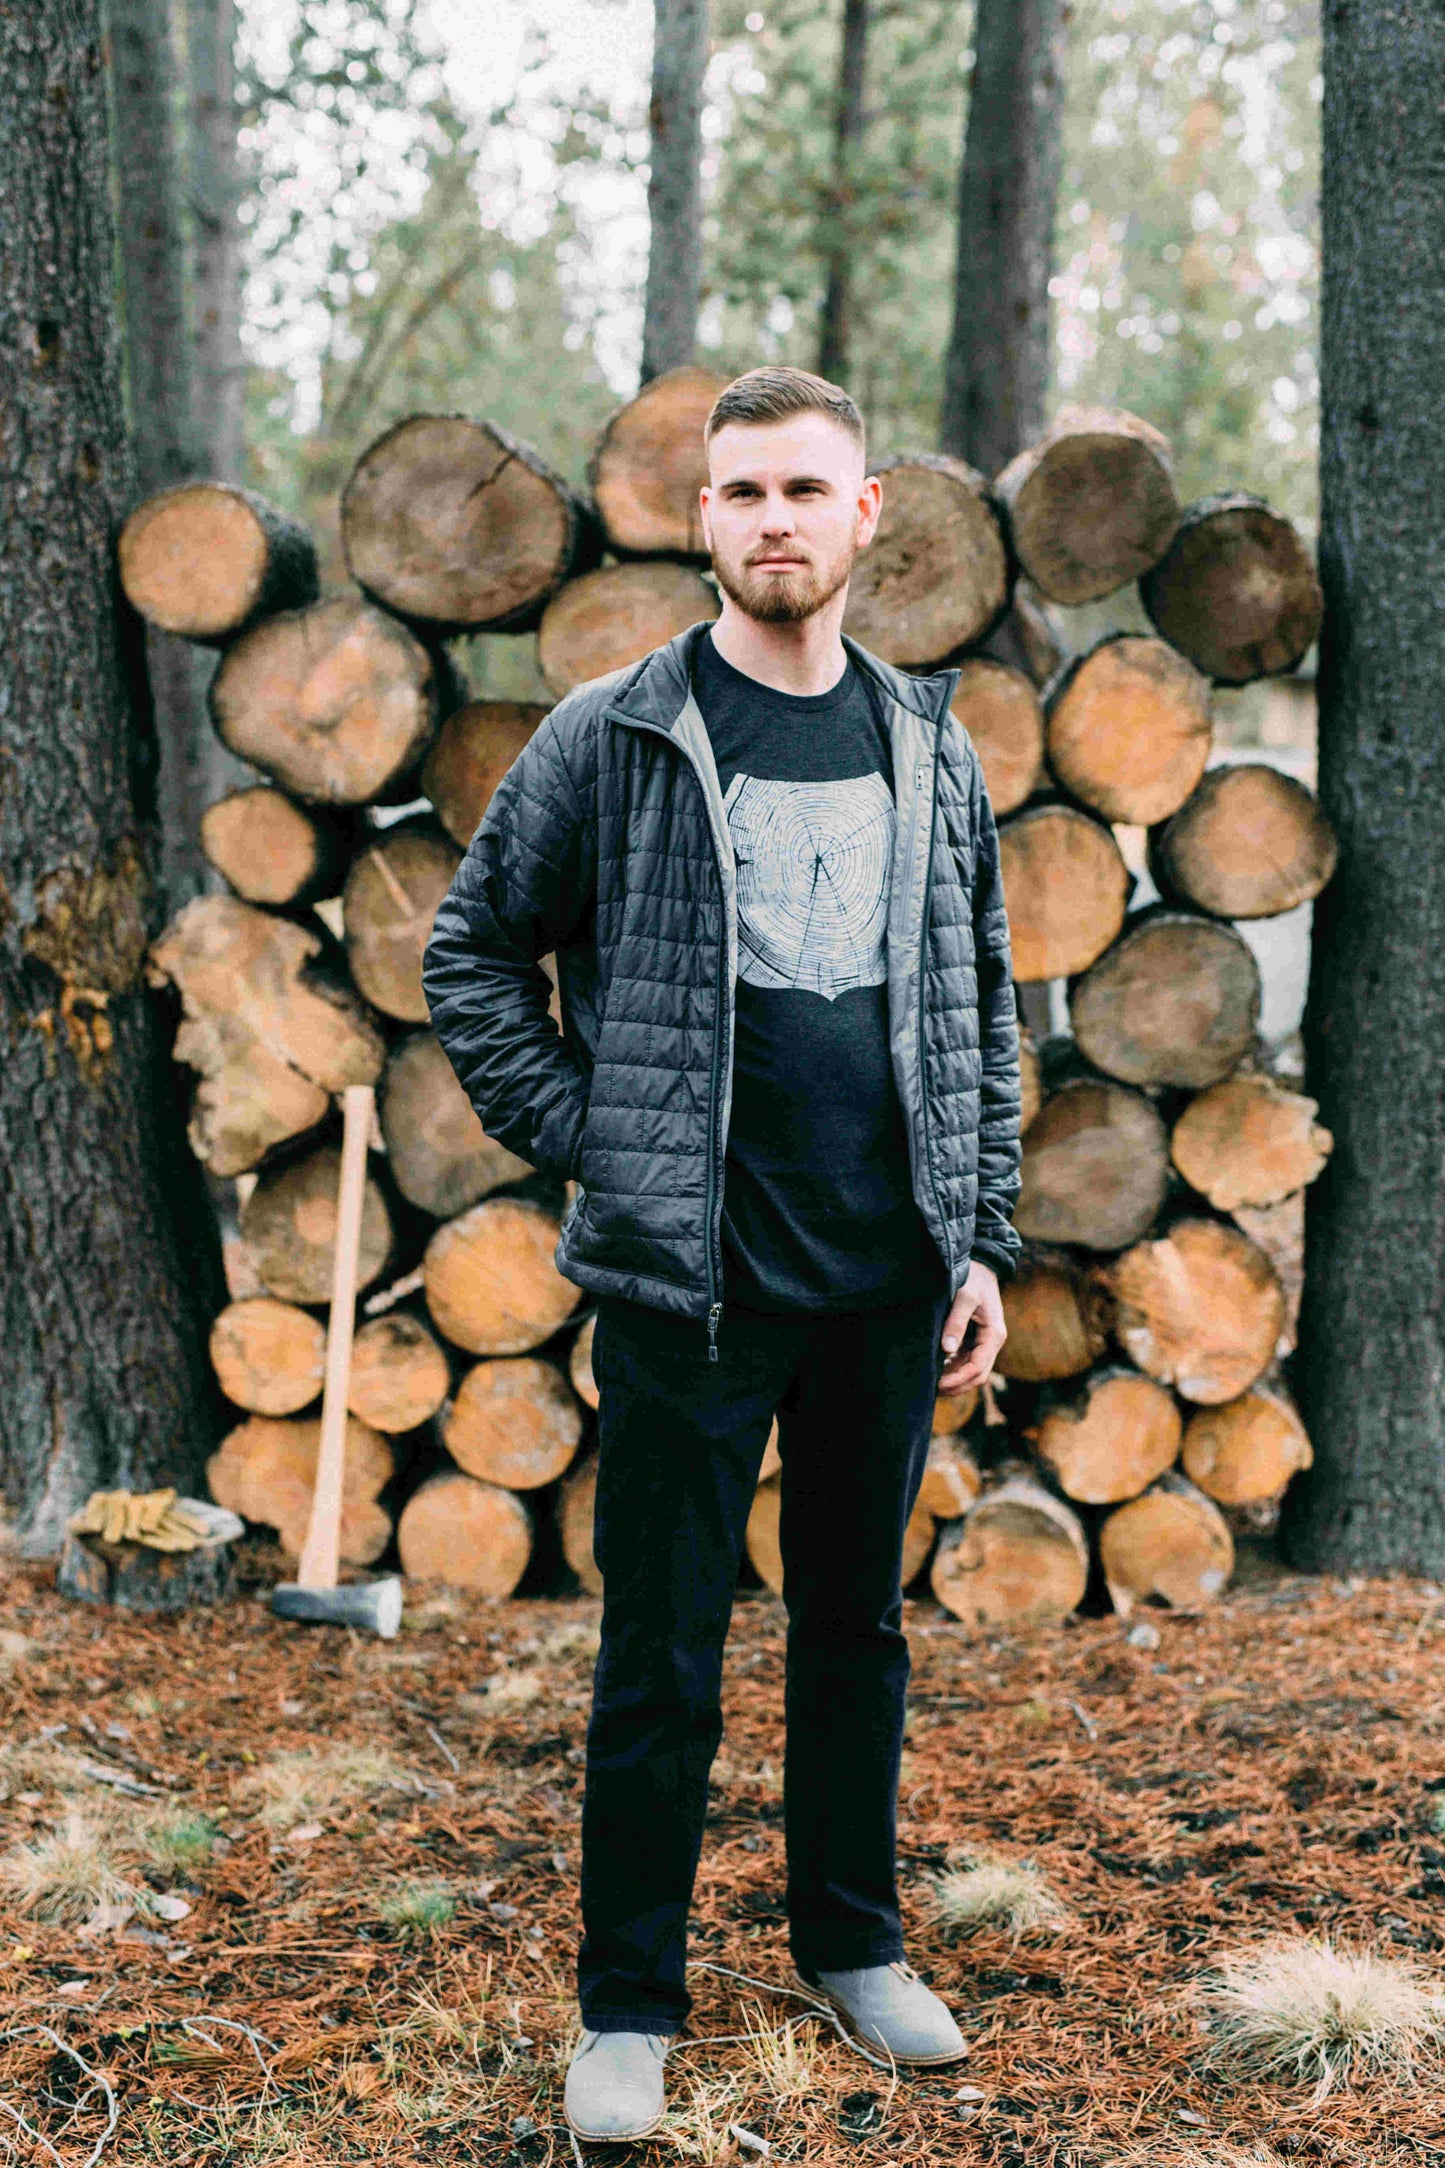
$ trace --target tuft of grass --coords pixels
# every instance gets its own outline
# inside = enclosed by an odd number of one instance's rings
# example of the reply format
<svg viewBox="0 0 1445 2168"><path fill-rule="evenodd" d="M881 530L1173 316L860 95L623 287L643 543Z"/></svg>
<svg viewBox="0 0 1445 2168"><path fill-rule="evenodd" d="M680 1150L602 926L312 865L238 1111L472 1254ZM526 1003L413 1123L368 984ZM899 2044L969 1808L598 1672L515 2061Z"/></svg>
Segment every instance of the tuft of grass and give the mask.
<svg viewBox="0 0 1445 2168"><path fill-rule="evenodd" d="M457 1900L445 1884L438 1882L417 1882L403 1885L380 1900L377 1909L383 1922L405 1938L431 1935L451 1922L455 1915Z"/></svg>
<svg viewBox="0 0 1445 2168"><path fill-rule="evenodd" d="M252 1771L235 1786L235 1796L243 1803L259 1803L260 1820L269 1828L283 1830L318 1819L351 1798L383 1790L405 1781L405 1770L384 1750L367 1745L345 1744L320 1751L307 1749L282 1755Z"/></svg>
<svg viewBox="0 0 1445 2168"><path fill-rule="evenodd" d="M103 1904L128 1903L143 1910L146 1893L127 1882L105 1837L79 1814L71 1813L52 1834L31 1844L16 1846L0 1857L0 1886L20 1912L51 1923L73 1924L85 1921Z"/></svg>
<svg viewBox="0 0 1445 2168"><path fill-rule="evenodd" d="M1212 2059L1240 2075L1313 2084L1312 2104L1318 2106L1336 2086L1371 2073L1409 2080L1420 2060L1434 2060L1445 2045L1445 1991L1406 1959L1339 1947L1326 1938L1280 1937L1226 1959L1201 1985L1200 1998L1212 2040Z"/></svg>
<svg viewBox="0 0 1445 2168"><path fill-rule="evenodd" d="M936 1919L949 1931L965 1933L987 1926L1003 1928L1017 1939L1030 1932L1055 1932L1065 1924L1069 1915L1040 1870L1030 1862L977 1857L936 1878L932 1905Z"/></svg>
<svg viewBox="0 0 1445 2168"><path fill-rule="evenodd" d="M552 1628L541 1642L538 1653L540 1661L551 1664L580 1659L594 1660L600 1650L600 1627L596 1621L579 1620L559 1624Z"/></svg>
<svg viewBox="0 0 1445 2168"><path fill-rule="evenodd" d="M17 1630L0 1627L0 1676L4 1676L17 1669L35 1653L36 1645L30 1638Z"/></svg>
<svg viewBox="0 0 1445 2168"><path fill-rule="evenodd" d="M819 2060L825 2049L811 2017L791 2019L780 2025L771 2022L759 2003L744 2005L743 2018L745 2040L740 2049L741 2062L748 2078L763 2088L774 2102L799 2102L815 2091L819 2082Z"/></svg>
<svg viewBox="0 0 1445 2168"><path fill-rule="evenodd" d="M496 1674L488 1683L485 1698L485 1708L489 1711L504 1709L516 1710L530 1706L543 1696L545 1682L539 1669L530 1667Z"/></svg>
<svg viewBox="0 0 1445 2168"><path fill-rule="evenodd" d="M166 1871L185 1872L201 1867L209 1860L220 1831L216 1823L204 1813L180 1810L145 1824L142 1833L144 1850L152 1864Z"/></svg>

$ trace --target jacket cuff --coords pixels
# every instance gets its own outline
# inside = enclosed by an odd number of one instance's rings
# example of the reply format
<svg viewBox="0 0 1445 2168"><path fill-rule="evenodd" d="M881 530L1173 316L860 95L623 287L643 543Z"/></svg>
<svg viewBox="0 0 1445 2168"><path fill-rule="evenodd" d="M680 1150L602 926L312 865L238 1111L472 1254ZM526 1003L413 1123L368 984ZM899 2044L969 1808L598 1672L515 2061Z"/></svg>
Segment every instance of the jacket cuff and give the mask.
<svg viewBox="0 0 1445 2168"><path fill-rule="evenodd" d="M986 1240L975 1240L972 1246L971 1257L985 1263L994 1273L1001 1287L1014 1278L1017 1260L1015 1254L1011 1249L996 1245Z"/></svg>

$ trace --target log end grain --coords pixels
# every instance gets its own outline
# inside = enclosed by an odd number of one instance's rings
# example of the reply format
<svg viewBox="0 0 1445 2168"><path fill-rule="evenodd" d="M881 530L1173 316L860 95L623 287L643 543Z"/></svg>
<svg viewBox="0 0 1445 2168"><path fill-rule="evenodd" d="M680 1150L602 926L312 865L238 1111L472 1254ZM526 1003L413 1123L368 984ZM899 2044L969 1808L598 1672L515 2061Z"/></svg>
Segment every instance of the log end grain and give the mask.
<svg viewBox="0 0 1445 2168"><path fill-rule="evenodd" d="M184 483L151 496L126 519L119 540L119 576L127 598L142 617L159 629L209 644L225 642L262 611L306 604L317 594L317 561L310 539L294 521L248 491L215 481Z"/></svg>
<svg viewBox="0 0 1445 2168"><path fill-rule="evenodd" d="M1238 1397L1257 1381L1277 1355L1285 1322L1285 1297L1271 1259L1239 1228L1222 1220L1181 1219L1162 1238L1136 1243L1105 1269L1116 1305L1116 1339L1137 1366L1195 1404L1214 1406Z"/></svg>
<svg viewBox="0 0 1445 2168"><path fill-rule="evenodd" d="M1125 1618L1143 1602L1161 1602L1185 1612L1198 1612L1217 1600L1228 1584L1234 1568L1234 1544L1227 1524L1217 1507L1185 1479L1171 1473L1141 1497L1117 1509L1103 1522L1099 1536L1101 1565L1114 1609Z"/></svg>
<svg viewBox="0 0 1445 2168"><path fill-rule="evenodd" d="M453 841L464 851L470 843L501 780L550 710L540 702L476 701L463 704L446 717L425 760L420 777L421 788Z"/></svg>
<svg viewBox="0 0 1445 2168"><path fill-rule="evenodd" d="M320 1419L296 1418L285 1420L254 1416L230 1433L207 1463L207 1478L213 1500L244 1518L275 1527L285 1552L299 1557L309 1521L320 1440ZM344 1449L340 1557L347 1564L370 1565L390 1541L391 1521L376 1500L395 1469L387 1440L351 1416L347 1418Z"/></svg>
<svg viewBox="0 0 1445 2168"><path fill-rule="evenodd" d="M586 1592L596 1597L602 1595L602 1579L594 1556L594 1532L597 1456L594 1450L567 1475L560 1490L559 1524L564 1557Z"/></svg>
<svg viewBox="0 0 1445 2168"><path fill-rule="evenodd" d="M1331 1133L1314 1119L1319 1109L1316 1100L1284 1089L1266 1074L1243 1072L1212 1086L1192 1100L1173 1127L1170 1155L1181 1176L1217 1209L1232 1213L1242 1206L1264 1208L1276 1205L1318 1178L1334 1145Z"/></svg>
<svg viewBox="0 0 1445 2168"><path fill-rule="evenodd" d="M524 1501L512 1492L457 1471L443 1470L420 1485L402 1510L397 1533L403 1571L409 1580L439 1584L497 1598L511 1596L527 1569L533 1546L533 1519Z"/></svg>
<svg viewBox="0 0 1445 2168"><path fill-rule="evenodd" d="M919 1506L936 1520L949 1521L961 1517L980 1497L983 1480L969 1448L956 1438L935 1436L931 1443L918 1500Z"/></svg>
<svg viewBox="0 0 1445 2168"><path fill-rule="evenodd" d="M1238 762L1211 769L1177 813L1149 834L1148 865L1163 895L1226 919L1255 919L1279 915L1317 897L1333 876L1338 860L1338 838L1313 793L1294 778L1263 762Z"/></svg>
<svg viewBox="0 0 1445 2168"><path fill-rule="evenodd" d="M1027 808L1003 822L1000 829L1000 856L1015 978L1018 983L1033 983L1083 972L1111 945L1123 927L1132 880L1111 828L1088 813L1065 805L1045 804Z"/></svg>
<svg viewBox="0 0 1445 2168"><path fill-rule="evenodd" d="M599 1405L600 1394L592 1364L592 1354L597 1318L597 1314L594 1310L585 1320L573 1341L569 1356L569 1377L574 1391L585 1406L594 1411Z"/></svg>
<svg viewBox="0 0 1445 2168"><path fill-rule="evenodd" d="M1113 1364L1087 1378L1076 1393L1044 1410L1031 1438L1036 1451L1070 1500L1091 1505L1115 1504L1134 1498L1174 1465L1181 1450L1182 1418L1171 1393L1157 1381Z"/></svg>
<svg viewBox="0 0 1445 2168"><path fill-rule="evenodd" d="M318 1398L324 1381L326 1330L307 1310L264 1294L229 1303L213 1323L209 1345L212 1364L223 1392L235 1406L256 1414L278 1417L297 1413Z"/></svg>
<svg viewBox="0 0 1445 2168"><path fill-rule="evenodd" d="M1170 547L1140 581L1141 601L1159 632L1215 682L1236 685L1294 669L1318 635L1323 607L1321 590L1309 553L1294 526L1257 497L1235 492L1209 497L1185 508Z"/></svg>
<svg viewBox="0 0 1445 2168"><path fill-rule="evenodd" d="M950 711L969 737L980 758L988 797L996 818L1016 811L1044 781L1044 715L1039 693L1031 680L1020 670L990 658L974 656L963 661Z"/></svg>
<svg viewBox="0 0 1445 2168"><path fill-rule="evenodd" d="M530 1164L487 1136L440 1043L429 1030L408 1034L391 1051L380 1089L379 1118L393 1177L406 1200L439 1219L451 1219L497 1188L521 1180L534 1171Z"/></svg>
<svg viewBox="0 0 1445 2168"><path fill-rule="evenodd" d="M1108 821L1136 825L1158 823L1181 807L1203 776L1213 743L1209 680L1163 640L1115 632L1066 666L1047 694L1047 765L1063 789Z"/></svg>
<svg viewBox="0 0 1445 2168"><path fill-rule="evenodd" d="M333 871L333 852L315 816L274 786L256 785L233 792L209 805L201 815L200 838L204 856L237 896L255 905L285 907L324 892L328 874Z"/></svg>
<svg viewBox="0 0 1445 2168"><path fill-rule="evenodd" d="M1166 439L1138 417L1118 410L1066 405L1042 441L1017 456L996 479L995 493L1006 509L1015 554L1026 575L1046 598L1063 605L1078 605L1104 597L1147 571L1162 556L1178 527L1179 511Z"/></svg>
<svg viewBox="0 0 1445 2168"><path fill-rule="evenodd" d="M341 1154L338 1146L325 1146L281 1168L263 1171L240 1213L240 1228L267 1291L283 1300L303 1304L326 1304L331 1300ZM384 1197L374 1181L368 1177L363 1194L358 1284L362 1289L374 1282L384 1269L392 1247L392 1227Z"/></svg>
<svg viewBox="0 0 1445 2168"><path fill-rule="evenodd" d="M1000 1290L1007 1336L998 1364L1002 1376L1035 1383L1064 1379L1083 1374L1102 1355L1108 1341L1112 1307L1108 1293L1097 1274L1064 1250L1029 1242L1021 1256L1013 1278Z"/></svg>
<svg viewBox="0 0 1445 2168"><path fill-rule="evenodd" d="M451 838L423 827L387 830L358 855L348 876L342 899L346 950L352 974L362 995L384 1014L404 1022L425 1023L429 1013L422 982L423 957L437 911L462 860Z"/></svg>
<svg viewBox="0 0 1445 2168"><path fill-rule="evenodd" d="M708 553L701 525L699 493L709 478L703 430L710 410L729 379L702 367L688 365L660 373L609 421L600 439L589 470L594 498L609 546L620 555L676 557L706 561Z"/></svg>
<svg viewBox="0 0 1445 2168"><path fill-rule="evenodd" d="M1075 1245L1097 1251L1117 1250L1138 1239L1151 1224L1167 1192L1169 1173L1167 1129L1152 1104L1141 1094L1104 1079L1077 1078L1051 1095L1029 1128L1022 1147L1021 1191L1013 1222L1025 1239L1051 1245Z"/></svg>
<svg viewBox="0 0 1445 2168"><path fill-rule="evenodd" d="M936 1395L930 1433L935 1437L948 1437L962 1431L972 1419L977 1408L980 1396L978 1387L967 1387L962 1392Z"/></svg>
<svg viewBox="0 0 1445 2168"><path fill-rule="evenodd" d="M542 1344L573 1314L582 1292L558 1271L553 1258L560 1229L556 1215L532 1200L489 1197L438 1230L427 1247L423 1265L426 1302L438 1329L457 1346L473 1354L506 1355L526 1353Z"/></svg>
<svg viewBox="0 0 1445 2168"><path fill-rule="evenodd" d="M1254 953L1235 928L1210 918L1151 908L1077 981L1069 996L1070 1019L1081 1051L1101 1072L1138 1086L1176 1085L1200 1090L1225 1078L1254 1044L1262 1000L1261 977Z"/></svg>
<svg viewBox="0 0 1445 2168"><path fill-rule="evenodd" d="M1182 1456L1183 1473L1205 1494L1223 1507L1264 1505L1279 1498L1295 1474L1311 1466L1314 1454L1305 1428L1289 1395L1278 1387L1257 1385L1233 1401L1194 1412L1185 1427Z"/></svg>
<svg viewBox="0 0 1445 2168"><path fill-rule="evenodd" d="M539 659L546 682L559 699L580 685L629 666L700 621L714 621L721 612L716 593L695 570L683 565L653 561L613 565L583 575L562 588L545 610L539 632Z"/></svg>
<svg viewBox="0 0 1445 2168"><path fill-rule="evenodd" d="M362 1422L380 1433L399 1434L421 1427L440 1410L450 1387L450 1368L444 1351L422 1321L401 1310L365 1322L355 1332L347 1397L348 1408Z"/></svg>
<svg viewBox="0 0 1445 2168"><path fill-rule="evenodd" d="M883 486L882 512L875 538L854 567L843 630L886 661L905 666L927 666L983 637L1006 608L1009 586L1007 552L1000 521L982 476L961 461L945 455L922 454L881 463L876 470Z"/></svg>
<svg viewBox="0 0 1445 2168"><path fill-rule="evenodd" d="M582 1432L582 1413L567 1380L554 1363L528 1356L492 1359L477 1363L463 1379L444 1421L444 1441L455 1462L467 1473L514 1490L537 1489L562 1477L575 1456Z"/></svg>
<svg viewBox="0 0 1445 2168"><path fill-rule="evenodd" d="M1014 1631L1056 1624L1076 1608L1083 1596L1088 1578L1088 1548L1078 1517L1035 1482L1020 1477L1007 1479L979 1501L963 1519L942 1529L932 1567L931 1584L938 1601L955 1616L979 1630L1001 1627Z"/></svg>

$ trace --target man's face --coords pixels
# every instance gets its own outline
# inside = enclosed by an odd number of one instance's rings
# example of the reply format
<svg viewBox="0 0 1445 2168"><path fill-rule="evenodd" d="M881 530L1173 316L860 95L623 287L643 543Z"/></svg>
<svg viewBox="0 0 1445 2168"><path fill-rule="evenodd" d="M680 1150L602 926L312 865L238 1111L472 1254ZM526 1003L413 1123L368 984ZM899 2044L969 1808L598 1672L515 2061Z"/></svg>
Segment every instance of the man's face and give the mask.
<svg viewBox="0 0 1445 2168"><path fill-rule="evenodd" d="M878 522L881 494L877 479L865 477L862 450L846 431L823 413L807 412L782 421L756 424L727 423L709 445L710 484L701 493L703 527L720 587L747 616L764 623L797 623L815 614L847 584L856 555L870 542Z"/></svg>

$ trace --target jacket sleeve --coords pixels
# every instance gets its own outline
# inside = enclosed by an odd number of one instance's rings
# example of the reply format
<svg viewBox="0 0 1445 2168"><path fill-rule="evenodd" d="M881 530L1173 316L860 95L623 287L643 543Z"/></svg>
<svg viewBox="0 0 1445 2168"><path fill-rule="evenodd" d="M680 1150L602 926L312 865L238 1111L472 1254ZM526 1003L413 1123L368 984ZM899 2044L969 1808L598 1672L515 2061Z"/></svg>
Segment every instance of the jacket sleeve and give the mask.
<svg viewBox="0 0 1445 2168"><path fill-rule="evenodd" d="M541 1170L566 1178L577 1174L590 1082L549 1012L551 985L538 960L571 937L596 901L596 826L568 768L554 710L529 741L499 784L434 922L424 959L423 985L433 1027L487 1134Z"/></svg>
<svg viewBox="0 0 1445 2168"><path fill-rule="evenodd" d="M972 1254L993 1268L1001 1283L1013 1277L1022 1245L1011 1219L1021 1188L1020 1114L1021 1106L1019 1031L997 829L977 756L971 761L975 851L973 911L982 1069L978 1156L978 1189Z"/></svg>

